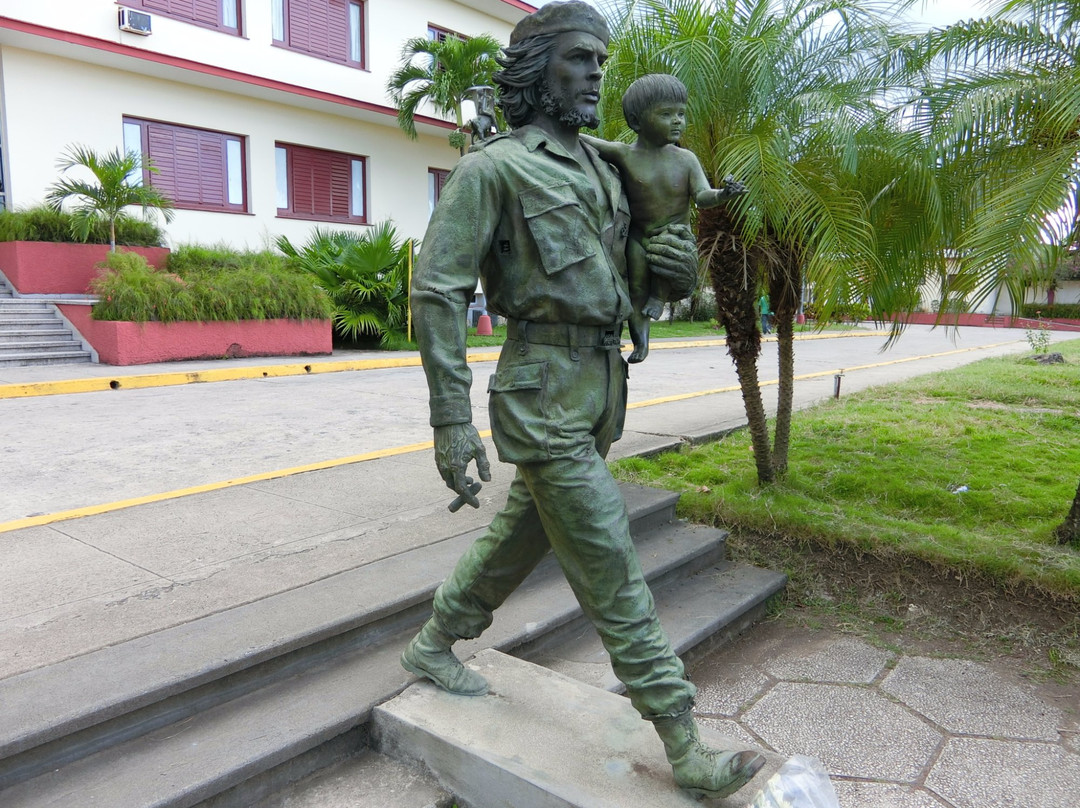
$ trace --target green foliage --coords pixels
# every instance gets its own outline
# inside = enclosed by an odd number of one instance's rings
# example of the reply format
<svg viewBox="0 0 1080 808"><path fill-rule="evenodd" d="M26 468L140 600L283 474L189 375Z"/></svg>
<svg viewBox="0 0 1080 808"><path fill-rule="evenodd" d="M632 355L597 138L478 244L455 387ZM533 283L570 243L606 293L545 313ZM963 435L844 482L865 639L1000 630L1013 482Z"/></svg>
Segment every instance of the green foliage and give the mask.
<svg viewBox="0 0 1080 808"><path fill-rule="evenodd" d="M130 321L227 321L273 319L328 319L333 308L326 295L308 277L289 268L281 256L269 252L242 253L223 248L179 247L169 260L168 271L155 270L138 254L121 252L111 253L102 265L105 270L92 282L91 289L100 299L93 310L94 319Z"/></svg>
<svg viewBox="0 0 1080 808"><path fill-rule="evenodd" d="M470 87L491 84L491 77L497 66L494 58L501 48L499 42L489 35L480 35L464 40L450 35L441 41L418 37L407 40L403 45L400 64L388 81L387 88L393 104L398 111L398 125L411 139L416 139L415 117L423 101L429 102L439 114L453 115L459 130L463 125L461 105ZM460 148L464 146L463 135L459 144L452 139L450 144Z"/></svg>
<svg viewBox="0 0 1080 808"><path fill-rule="evenodd" d="M911 100L902 111L916 133L925 138L939 167L943 226L959 265L948 270L958 276L957 290L977 302L995 294L1004 283L1015 302L1023 301L1023 282L1034 273L1048 273L1078 237L1075 213L1080 184L1080 6L1077 0L1001 0L992 4L993 15L956 24L912 40L897 50L897 57L912 75Z"/></svg>
<svg viewBox="0 0 1080 808"><path fill-rule="evenodd" d="M288 258L291 266L313 277L317 285L325 291L332 302L335 331L342 339L353 341L366 336L377 337L385 347L406 336L408 309L408 267L411 243L401 241L392 222L382 222L361 233L315 229L306 245L298 249L285 236L278 239L277 246Z"/></svg>
<svg viewBox="0 0 1080 808"><path fill-rule="evenodd" d="M69 243L109 244L110 236L108 223L101 219L93 220L84 236L76 234L75 215L69 212L58 211L46 206L38 206L22 210L0 210L0 241L35 241ZM125 246L161 246L165 243L162 231L154 222L135 218L121 213L115 221L116 243Z"/></svg>
<svg viewBox="0 0 1080 808"><path fill-rule="evenodd" d="M1021 308L1021 315L1026 318L1036 319L1040 318L1051 319L1080 319L1080 304L1066 304L1026 303Z"/></svg>
<svg viewBox="0 0 1080 808"><path fill-rule="evenodd" d="M47 205L60 212L66 200L77 199L71 220L72 234L84 242L95 222L103 220L108 224L110 247L115 251L117 242L115 225L124 208L133 205L141 206L145 218L149 219L155 211L160 212L167 223L172 220L172 201L147 184L131 184L130 178L143 170L142 158L134 152L123 154L117 149L102 155L84 146L72 145L57 163L63 173L75 168L86 169L93 177L93 181L79 180L64 176L51 186L46 197ZM147 171L156 172L155 167L146 165Z"/></svg>
<svg viewBox="0 0 1080 808"><path fill-rule="evenodd" d="M1004 587L1029 588L1055 598L1080 603L1080 552L1059 546L1051 533L1073 500L1080 461L1080 424L1073 414L1078 394L1076 368L1080 360L1080 341L1057 343L1068 364L1045 366L1004 356L891 386L874 388L798 413L793 420L792 457L786 479L761 488L748 458L749 437L743 429L716 443L654 458L616 463L619 477L684 491L679 510L687 518L830 546L840 544L883 557L920 559L961 574L986 577Z"/></svg>

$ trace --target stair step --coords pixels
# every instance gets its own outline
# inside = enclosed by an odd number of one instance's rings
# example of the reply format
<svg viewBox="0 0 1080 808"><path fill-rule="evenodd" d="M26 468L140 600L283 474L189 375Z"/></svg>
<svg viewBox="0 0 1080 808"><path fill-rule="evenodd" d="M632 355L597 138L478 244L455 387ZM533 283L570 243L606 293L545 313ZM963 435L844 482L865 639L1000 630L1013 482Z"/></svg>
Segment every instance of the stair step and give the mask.
<svg viewBox="0 0 1080 808"><path fill-rule="evenodd" d="M364 745L371 708L401 691L411 679L397 664L401 648L429 612L433 590L475 535L474 531L233 610L1 681L0 700L5 706L5 720L0 727L0 789L0 802L8 808L70 804L70 795L77 792L84 804L139 806L189 806L235 787L244 798L215 797L215 805L248 805L254 793L268 794L285 782ZM470 646L526 649L545 633L580 619L580 611L553 559L547 559L497 613L494 626ZM703 569L712 577L723 564L723 533L676 524L654 529L639 539L640 555L650 580L675 582ZM677 496L630 486L623 488L637 520L646 524L673 509ZM51 716L40 716L41 704L50 704Z"/></svg>
<svg viewBox="0 0 1080 808"><path fill-rule="evenodd" d="M42 339L36 336L26 340L8 340L4 334L4 339L0 341L0 355L16 352L48 352L63 351L81 347L68 335L68 339Z"/></svg>
<svg viewBox="0 0 1080 808"><path fill-rule="evenodd" d="M65 339L71 342L72 338L70 329L65 328L56 321L36 328L6 327L0 324L0 344L39 340Z"/></svg>
<svg viewBox="0 0 1080 808"><path fill-rule="evenodd" d="M696 804L692 797L675 786L662 744L651 725L640 718L628 700L519 659L490 650L478 655L470 665L486 677L495 696L471 699L452 696L427 683L417 684L374 711L376 741L384 753L423 764L461 801L476 808L511 805L515 808L682 808ZM719 803L728 808L748 808L785 760L777 753L763 752L767 763L746 786ZM700 727L702 740L720 748L745 748L745 744Z"/></svg>
<svg viewBox="0 0 1080 808"><path fill-rule="evenodd" d="M36 353L28 354L14 353L0 354L0 366L7 366L11 367L62 364L91 363L92 357L90 352L77 350L52 353Z"/></svg>

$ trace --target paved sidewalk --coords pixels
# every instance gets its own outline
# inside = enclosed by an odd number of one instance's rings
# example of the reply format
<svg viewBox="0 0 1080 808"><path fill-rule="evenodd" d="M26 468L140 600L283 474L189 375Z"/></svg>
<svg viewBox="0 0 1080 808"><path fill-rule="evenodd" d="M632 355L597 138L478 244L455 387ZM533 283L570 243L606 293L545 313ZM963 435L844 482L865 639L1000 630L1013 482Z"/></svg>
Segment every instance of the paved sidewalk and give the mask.
<svg viewBox="0 0 1080 808"><path fill-rule="evenodd" d="M484 508L447 515L448 492L433 470L423 377L415 366L320 374L334 363L384 361L385 354L339 354L324 358L256 359L130 367L80 366L0 369L0 385L33 385L83 379L120 383L101 392L7 399L0 395L0 421L8 432L0 457L0 514L0 678L303 585L486 524L505 495L511 470L496 463L495 480L483 489ZM841 636L782 637L771 623L697 666L694 677L703 690L699 708L725 732L738 731L783 753L814 753L837 775L842 808L1071 808L1080 803L1080 752L1077 689L1051 697L1020 678L976 663L896 655ZM721 348L657 351L651 368L632 371L631 400L650 405L632 411L616 456L653 451L745 422L730 362ZM980 348L963 354L942 333L912 329L908 361L876 353L882 338L850 338L797 348L796 407L830 396L835 368L865 367L845 374L844 391L1028 349L1021 329L961 329L961 345ZM203 381L216 372L247 374L254 381L127 389L133 378ZM87 515L3 530L6 519L82 507ZM474 411L479 428L486 428L482 369L475 368ZM119 500L128 506L94 514L90 506ZM768 355L762 359L763 378L775 364ZM19 503L4 502L16 490Z"/></svg>
<svg viewBox="0 0 1080 808"><path fill-rule="evenodd" d="M830 773L842 808L1072 808L1080 802L1080 695L1076 688L1030 681L1012 663L902 654L833 631L804 629L780 620L757 625L749 634L691 667L691 677L700 689L696 710L706 723L721 732L787 755L808 754L820 759Z"/></svg>

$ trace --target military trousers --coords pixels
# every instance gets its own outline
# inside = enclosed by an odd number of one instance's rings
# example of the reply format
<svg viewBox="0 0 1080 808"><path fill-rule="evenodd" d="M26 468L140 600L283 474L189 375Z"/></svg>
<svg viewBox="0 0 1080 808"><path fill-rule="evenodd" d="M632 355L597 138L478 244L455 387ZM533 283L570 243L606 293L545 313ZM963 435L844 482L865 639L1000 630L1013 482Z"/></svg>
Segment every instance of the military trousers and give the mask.
<svg viewBox="0 0 1080 808"><path fill-rule="evenodd" d="M554 553L585 615L594 625L610 657L615 674L625 685L632 704L646 719L655 720L681 715L691 709L696 691L662 629L631 538L626 504L603 458L621 431L626 402L626 366L617 347L540 344L508 339L489 388L493 438L501 459L518 467L506 503L485 532L466 552L435 595L434 614L441 627L457 638L477 638L492 622L492 613L529 574L550 549Z"/></svg>

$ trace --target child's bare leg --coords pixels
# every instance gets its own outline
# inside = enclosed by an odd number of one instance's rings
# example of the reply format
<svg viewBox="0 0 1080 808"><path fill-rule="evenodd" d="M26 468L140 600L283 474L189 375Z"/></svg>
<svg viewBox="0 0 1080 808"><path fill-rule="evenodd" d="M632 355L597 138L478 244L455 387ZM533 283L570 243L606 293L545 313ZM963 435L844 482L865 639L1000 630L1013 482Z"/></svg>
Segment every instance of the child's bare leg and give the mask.
<svg viewBox="0 0 1080 808"><path fill-rule="evenodd" d="M664 300L670 298L669 285L666 280L650 272L650 294L642 309L642 313L648 318L658 320L663 316Z"/></svg>
<svg viewBox="0 0 1080 808"><path fill-rule="evenodd" d="M640 238L631 234L627 247L627 261L628 281L632 310L628 323L630 334L634 348L628 360L631 364L643 361L648 353L648 339L650 319L642 312L649 298L650 286L650 276L645 249Z"/></svg>

